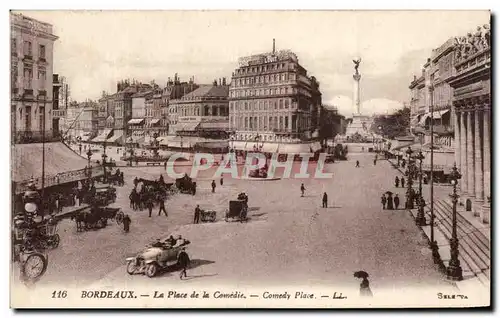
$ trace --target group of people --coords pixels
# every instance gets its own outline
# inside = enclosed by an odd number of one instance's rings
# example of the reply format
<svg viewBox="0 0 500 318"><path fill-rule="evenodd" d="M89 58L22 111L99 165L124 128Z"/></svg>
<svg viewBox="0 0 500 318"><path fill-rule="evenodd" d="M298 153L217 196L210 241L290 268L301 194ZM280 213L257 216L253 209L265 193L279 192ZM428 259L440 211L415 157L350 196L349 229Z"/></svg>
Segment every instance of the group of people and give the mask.
<svg viewBox="0 0 500 318"><path fill-rule="evenodd" d="M383 209L392 210L397 210L399 207L400 203L400 199L396 193L394 197L393 197L391 191L390 193L389 191L381 195L381 201Z"/></svg>
<svg viewBox="0 0 500 318"><path fill-rule="evenodd" d="M328 206L328 196L326 192L324 192L322 198L322 206L323 208L327 208ZM301 197L304 197L306 189L303 183L302 183L300 188L301 192Z"/></svg>
<svg viewBox="0 0 500 318"><path fill-rule="evenodd" d="M396 176L394 181L396 189L398 186L399 188L399 184L401 184L401 187L404 188L405 186L405 179L404 177L398 178L400 177Z"/></svg>

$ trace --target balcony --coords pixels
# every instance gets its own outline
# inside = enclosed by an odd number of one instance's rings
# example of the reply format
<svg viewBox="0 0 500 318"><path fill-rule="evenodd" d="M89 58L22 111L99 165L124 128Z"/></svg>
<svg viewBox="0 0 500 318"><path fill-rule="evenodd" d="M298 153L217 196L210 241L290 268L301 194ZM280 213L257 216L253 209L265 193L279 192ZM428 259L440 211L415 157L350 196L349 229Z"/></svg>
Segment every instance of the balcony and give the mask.
<svg viewBox="0 0 500 318"><path fill-rule="evenodd" d="M51 142L60 141L61 137L59 133L56 133L52 130L46 130L44 135L42 131L34 131L28 130L30 131L18 131L14 132L13 143L17 144L36 143L41 143L44 138L46 142Z"/></svg>
<svg viewBox="0 0 500 318"><path fill-rule="evenodd" d="M44 57L39 57L39 60L37 60L41 63L47 63L46 58Z"/></svg>
<svg viewBox="0 0 500 318"><path fill-rule="evenodd" d="M26 55L25 53L23 60L24 61L29 61L33 62L33 56L31 55Z"/></svg>
<svg viewBox="0 0 500 318"><path fill-rule="evenodd" d="M23 98L33 98L33 89L24 89L23 96Z"/></svg>
<svg viewBox="0 0 500 318"><path fill-rule="evenodd" d="M16 95L19 94L19 88L16 87L12 87L11 90L12 95Z"/></svg>
<svg viewBox="0 0 500 318"><path fill-rule="evenodd" d="M37 96L39 100L44 100L45 98L46 100L47 94L46 90L38 90L38 96Z"/></svg>

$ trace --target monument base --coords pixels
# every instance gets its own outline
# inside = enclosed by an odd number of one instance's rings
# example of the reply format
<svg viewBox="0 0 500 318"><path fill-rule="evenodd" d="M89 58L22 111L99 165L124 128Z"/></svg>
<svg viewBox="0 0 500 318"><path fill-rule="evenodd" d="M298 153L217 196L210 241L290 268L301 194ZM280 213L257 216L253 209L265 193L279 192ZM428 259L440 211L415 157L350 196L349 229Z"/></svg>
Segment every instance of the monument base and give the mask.
<svg viewBox="0 0 500 318"><path fill-rule="evenodd" d="M372 137L370 132L370 128L372 124L372 117L359 114L355 114L357 115L353 115L353 117L352 121L347 127L345 136L354 136L352 135L358 134L362 136L363 137Z"/></svg>

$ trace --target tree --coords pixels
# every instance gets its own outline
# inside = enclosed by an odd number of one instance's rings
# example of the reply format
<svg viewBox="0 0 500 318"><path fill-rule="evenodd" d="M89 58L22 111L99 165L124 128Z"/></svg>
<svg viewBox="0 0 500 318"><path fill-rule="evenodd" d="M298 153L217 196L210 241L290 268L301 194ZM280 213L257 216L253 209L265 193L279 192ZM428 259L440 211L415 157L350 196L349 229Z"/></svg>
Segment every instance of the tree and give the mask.
<svg viewBox="0 0 500 318"><path fill-rule="evenodd" d="M410 109L405 107L405 108L397 110L392 114L388 115L380 115L375 117L372 125L371 130L384 136L390 139L393 139L398 136L403 136L408 134L410 125Z"/></svg>

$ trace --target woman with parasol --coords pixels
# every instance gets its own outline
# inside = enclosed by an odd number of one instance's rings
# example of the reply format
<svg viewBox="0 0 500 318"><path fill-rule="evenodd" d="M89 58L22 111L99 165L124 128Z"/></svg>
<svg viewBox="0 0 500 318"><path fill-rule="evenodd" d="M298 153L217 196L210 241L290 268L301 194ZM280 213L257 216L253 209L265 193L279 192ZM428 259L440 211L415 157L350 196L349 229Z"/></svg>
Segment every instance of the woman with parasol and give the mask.
<svg viewBox="0 0 500 318"><path fill-rule="evenodd" d="M354 277L362 279L362 281L360 285L360 296L366 296L370 297L374 295L373 294L369 286L369 282L368 279L369 275L367 272L363 271L356 271L358 272L354 272Z"/></svg>

